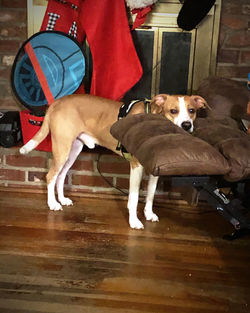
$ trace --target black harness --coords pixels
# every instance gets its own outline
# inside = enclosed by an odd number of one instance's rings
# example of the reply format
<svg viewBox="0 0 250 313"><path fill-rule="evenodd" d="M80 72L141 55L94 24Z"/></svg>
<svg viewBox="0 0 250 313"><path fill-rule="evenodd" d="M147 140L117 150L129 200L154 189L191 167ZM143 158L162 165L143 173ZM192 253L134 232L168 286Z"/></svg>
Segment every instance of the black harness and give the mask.
<svg viewBox="0 0 250 313"><path fill-rule="evenodd" d="M126 103L123 104L120 108L118 116L118 120L122 119L122 118L126 117L136 103L141 102L143 101L144 105L144 112L147 114L151 112L151 101L147 99L141 99L137 100L134 100L130 102ZM121 152L124 158L128 161L130 161L132 156L120 142L118 142L117 145L116 150Z"/></svg>

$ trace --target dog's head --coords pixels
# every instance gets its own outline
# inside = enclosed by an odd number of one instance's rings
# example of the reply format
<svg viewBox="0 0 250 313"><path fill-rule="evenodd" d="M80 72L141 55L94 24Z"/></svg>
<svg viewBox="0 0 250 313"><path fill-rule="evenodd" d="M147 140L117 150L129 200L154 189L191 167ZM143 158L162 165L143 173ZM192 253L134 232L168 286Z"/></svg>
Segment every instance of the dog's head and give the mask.
<svg viewBox="0 0 250 313"><path fill-rule="evenodd" d="M193 122L195 119L197 110L207 106L207 101L200 96L196 95L189 96L160 94L152 98L151 107L151 112L154 114L161 114L173 122L173 123L187 131L192 132L193 130Z"/></svg>

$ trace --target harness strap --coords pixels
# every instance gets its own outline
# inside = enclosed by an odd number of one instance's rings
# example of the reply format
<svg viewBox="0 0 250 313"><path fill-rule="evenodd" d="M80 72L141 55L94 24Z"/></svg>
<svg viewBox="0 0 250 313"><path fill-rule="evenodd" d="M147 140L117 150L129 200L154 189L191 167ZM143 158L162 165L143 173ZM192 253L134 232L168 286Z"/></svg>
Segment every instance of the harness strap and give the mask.
<svg viewBox="0 0 250 313"><path fill-rule="evenodd" d="M123 104L120 108L118 116L118 120L122 118L126 117L135 104L141 101L142 100L133 100L133 101L126 103Z"/></svg>
<svg viewBox="0 0 250 313"><path fill-rule="evenodd" d="M144 109L146 114L152 113L151 112L151 101L147 99L144 99Z"/></svg>
<svg viewBox="0 0 250 313"><path fill-rule="evenodd" d="M147 99L140 99L138 100L134 100L126 104L123 104L120 108L118 116L118 120L122 119L122 118L126 117L136 103L143 101L144 103L144 110L146 114L149 114L151 111L151 101ZM117 151L121 151L122 154L124 158L128 161L130 161L132 157L132 156L121 143L121 142L118 141L116 149Z"/></svg>

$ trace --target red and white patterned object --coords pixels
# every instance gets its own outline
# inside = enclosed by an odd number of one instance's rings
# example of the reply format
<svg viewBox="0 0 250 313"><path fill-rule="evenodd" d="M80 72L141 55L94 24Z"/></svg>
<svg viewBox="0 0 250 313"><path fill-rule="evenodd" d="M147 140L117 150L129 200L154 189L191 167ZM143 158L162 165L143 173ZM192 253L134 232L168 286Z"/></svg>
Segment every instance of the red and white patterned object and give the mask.
<svg viewBox="0 0 250 313"><path fill-rule="evenodd" d="M43 20L42 25L40 30L60 31L65 33L71 36L76 39L82 43L85 36L85 32L83 30L81 26L80 20L80 16L81 0L66 0L68 1L60 0L49 0L48 3L45 15Z"/></svg>

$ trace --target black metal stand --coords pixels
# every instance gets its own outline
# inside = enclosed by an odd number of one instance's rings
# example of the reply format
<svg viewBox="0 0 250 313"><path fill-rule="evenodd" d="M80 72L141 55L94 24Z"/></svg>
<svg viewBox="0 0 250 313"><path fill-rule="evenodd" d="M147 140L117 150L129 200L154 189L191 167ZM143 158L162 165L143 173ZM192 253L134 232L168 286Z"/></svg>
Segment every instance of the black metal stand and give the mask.
<svg viewBox="0 0 250 313"><path fill-rule="evenodd" d="M233 240L250 234L250 220L247 216L248 211L247 208L242 205L241 200L236 198L230 199L220 190L218 186L219 178L206 176L196 177L198 176L178 177L172 177L172 185L175 186L186 185L193 186L206 201L213 207L229 222L233 225L235 231L230 235L224 235L223 238L227 240Z"/></svg>

